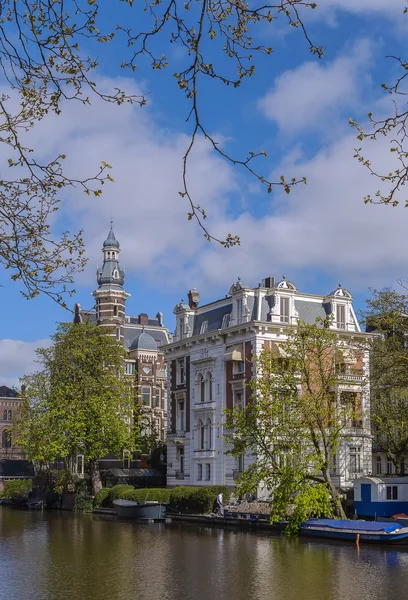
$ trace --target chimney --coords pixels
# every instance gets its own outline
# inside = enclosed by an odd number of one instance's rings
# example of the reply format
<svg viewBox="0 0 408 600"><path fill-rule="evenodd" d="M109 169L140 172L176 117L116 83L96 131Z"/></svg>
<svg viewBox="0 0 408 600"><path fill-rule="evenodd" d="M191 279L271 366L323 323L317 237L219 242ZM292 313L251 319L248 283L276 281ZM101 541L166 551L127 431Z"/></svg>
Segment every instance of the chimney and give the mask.
<svg viewBox="0 0 408 600"><path fill-rule="evenodd" d="M149 325L148 324L148 315L144 313L140 313L138 319L139 317L139 324L145 326Z"/></svg>
<svg viewBox="0 0 408 600"><path fill-rule="evenodd" d="M159 326L163 327L163 313L159 312L156 315L156 317L159 323Z"/></svg>
<svg viewBox="0 0 408 600"><path fill-rule="evenodd" d="M275 287L275 278L271 276L269 276L261 281L261 287L264 287L269 289Z"/></svg>
<svg viewBox="0 0 408 600"><path fill-rule="evenodd" d="M193 310L197 309L199 304L200 298L200 296L196 288L192 288L188 293L188 299L189 307Z"/></svg>

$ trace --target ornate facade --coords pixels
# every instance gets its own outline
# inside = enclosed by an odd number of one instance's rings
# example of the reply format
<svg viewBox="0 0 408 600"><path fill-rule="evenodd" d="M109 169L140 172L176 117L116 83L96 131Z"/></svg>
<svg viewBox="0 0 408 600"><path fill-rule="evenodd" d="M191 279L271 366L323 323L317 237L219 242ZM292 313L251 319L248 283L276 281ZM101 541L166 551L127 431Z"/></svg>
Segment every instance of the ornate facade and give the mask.
<svg viewBox="0 0 408 600"><path fill-rule="evenodd" d="M331 327L338 332L344 351L337 359L342 381L336 391L339 402L343 393L352 394L359 409L358 418L350 424L333 464L333 479L340 488L350 488L354 479L371 471L371 439L369 419L369 389L364 384L369 375L369 351L354 352L349 350L360 346L366 334L362 333L353 307L351 294L341 286L325 297L301 293L294 284L284 279L277 284L273 277L268 277L256 288L250 288L238 279L224 298L199 308L197 290L191 290L187 304L183 300L175 307L176 333L172 343L164 348L168 364L169 411L168 447L167 458L168 463L167 480L169 486L188 485L224 484L232 487L236 478L254 457L244 456L237 459L225 454L227 447L222 425L224 409L245 404L249 399L250 390L247 385L253 376L252 358L267 346L279 353L284 352L281 346L291 329L300 321L313 324L317 318L331 317Z"/></svg>

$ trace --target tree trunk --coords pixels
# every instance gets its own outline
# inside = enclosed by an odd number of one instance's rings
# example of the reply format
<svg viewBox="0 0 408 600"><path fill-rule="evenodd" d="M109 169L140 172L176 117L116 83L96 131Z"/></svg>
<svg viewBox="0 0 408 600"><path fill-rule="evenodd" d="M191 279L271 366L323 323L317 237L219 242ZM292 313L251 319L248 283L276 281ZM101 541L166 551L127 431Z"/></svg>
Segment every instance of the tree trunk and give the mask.
<svg viewBox="0 0 408 600"><path fill-rule="evenodd" d="M326 482L326 485L332 499L334 507L334 512L335 516L341 519L345 519L347 518L342 505L341 500L339 493L337 489L332 482L330 473L327 469L324 473L324 478Z"/></svg>
<svg viewBox="0 0 408 600"><path fill-rule="evenodd" d="M93 495L97 495L95 494L102 488L102 484L101 475L99 468L99 461L96 459L94 459L89 461L90 472L91 478Z"/></svg>

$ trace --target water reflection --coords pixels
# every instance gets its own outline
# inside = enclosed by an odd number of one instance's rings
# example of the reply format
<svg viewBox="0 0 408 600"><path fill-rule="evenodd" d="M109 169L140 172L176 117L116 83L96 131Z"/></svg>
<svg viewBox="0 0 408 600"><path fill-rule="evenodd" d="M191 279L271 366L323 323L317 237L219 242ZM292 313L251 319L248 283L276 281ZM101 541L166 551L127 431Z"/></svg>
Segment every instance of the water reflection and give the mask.
<svg viewBox="0 0 408 600"><path fill-rule="evenodd" d="M406 596L405 574L408 564L408 552L361 546L359 551L355 546L293 540L271 536L175 524L170 526L162 524L146 525L54 512L21 512L2 507L0 511L0 598L11 600L57 600L71 598L78 600L162 600L230 600L342 600L350 598L361 600L397 600Z"/></svg>

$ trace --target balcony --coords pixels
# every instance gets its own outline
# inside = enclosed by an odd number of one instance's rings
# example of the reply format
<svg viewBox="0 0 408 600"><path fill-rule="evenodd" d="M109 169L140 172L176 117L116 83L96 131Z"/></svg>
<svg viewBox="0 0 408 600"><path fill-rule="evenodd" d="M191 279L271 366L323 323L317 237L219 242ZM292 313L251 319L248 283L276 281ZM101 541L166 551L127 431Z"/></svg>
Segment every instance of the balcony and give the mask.
<svg viewBox="0 0 408 600"><path fill-rule="evenodd" d="M214 401L208 401L204 402L198 401L200 402L196 402L195 401L193 410L195 411L200 410L215 410L216 408L216 402Z"/></svg>
<svg viewBox="0 0 408 600"><path fill-rule="evenodd" d="M194 450L194 458L197 459L206 459L215 458L215 454L216 454L215 450L211 449L201 449L197 450Z"/></svg>
<svg viewBox="0 0 408 600"><path fill-rule="evenodd" d="M339 383L344 382L348 384L354 384L359 385L364 382L365 378L363 374L341 373L338 374Z"/></svg>
<svg viewBox="0 0 408 600"><path fill-rule="evenodd" d="M167 439L170 440L185 439L186 435L186 432L183 430L178 430L175 432L170 432L172 431L167 432Z"/></svg>

